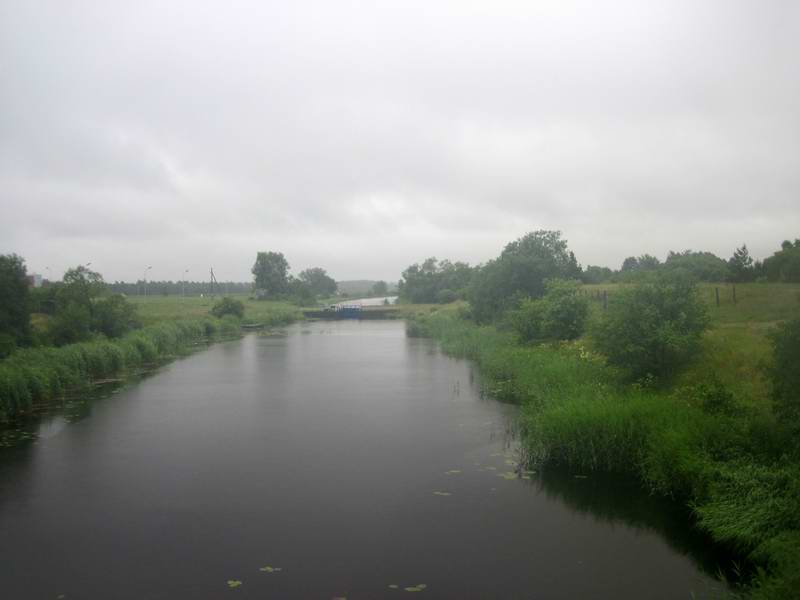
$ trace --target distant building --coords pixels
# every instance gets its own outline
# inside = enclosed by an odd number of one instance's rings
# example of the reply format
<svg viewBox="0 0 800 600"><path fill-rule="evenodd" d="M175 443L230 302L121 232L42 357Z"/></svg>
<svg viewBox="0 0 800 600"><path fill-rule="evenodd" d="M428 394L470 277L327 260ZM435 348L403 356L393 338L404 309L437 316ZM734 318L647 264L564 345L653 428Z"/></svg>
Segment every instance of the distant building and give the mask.
<svg viewBox="0 0 800 600"><path fill-rule="evenodd" d="M41 274L33 273L27 276L29 286L36 288L42 287L43 278Z"/></svg>

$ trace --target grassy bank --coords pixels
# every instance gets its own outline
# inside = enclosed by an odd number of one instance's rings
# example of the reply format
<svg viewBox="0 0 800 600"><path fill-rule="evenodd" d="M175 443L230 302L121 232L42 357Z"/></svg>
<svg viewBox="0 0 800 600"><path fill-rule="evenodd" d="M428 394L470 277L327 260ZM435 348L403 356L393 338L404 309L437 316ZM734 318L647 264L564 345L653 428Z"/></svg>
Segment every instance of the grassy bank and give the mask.
<svg viewBox="0 0 800 600"><path fill-rule="evenodd" d="M585 341L523 347L509 334L492 327L479 327L461 317L457 306L421 315L409 325L409 333L437 338L446 352L472 359L480 366L486 390L497 398L520 404L526 445L531 461L540 465L561 465L578 472L612 472L635 476L645 488L691 507L695 518L693 525L705 530L718 543L735 552L756 569L747 592L755 597L794 598L800 587L800 470L796 456L789 455L787 434L774 419L759 364L768 359L769 347L764 337L775 310L754 312L760 320L741 320L717 314L715 328L706 335L702 357L669 389L652 389L626 384ZM783 289L783 300L772 300L768 305L797 315L797 305L792 306L793 289Z"/></svg>
<svg viewBox="0 0 800 600"><path fill-rule="evenodd" d="M137 308L137 312L145 326L161 322L185 318L200 318L207 317L211 309L220 298L202 297L148 296L133 296L128 298ZM291 303L255 300L243 295L233 296L245 305L245 312L243 322L247 324L262 324L268 327L281 326L302 319L302 311Z"/></svg>
<svg viewBox="0 0 800 600"><path fill-rule="evenodd" d="M63 396L66 391L84 386L95 380L117 377L142 366L157 363L182 352L194 344L221 335L238 335L240 322L234 318L215 319L206 317L162 322L140 329L116 340L101 340L79 343L56 348L48 347L19 350L10 357L0 362L0 422L12 420L33 411L37 405L54 401Z"/></svg>

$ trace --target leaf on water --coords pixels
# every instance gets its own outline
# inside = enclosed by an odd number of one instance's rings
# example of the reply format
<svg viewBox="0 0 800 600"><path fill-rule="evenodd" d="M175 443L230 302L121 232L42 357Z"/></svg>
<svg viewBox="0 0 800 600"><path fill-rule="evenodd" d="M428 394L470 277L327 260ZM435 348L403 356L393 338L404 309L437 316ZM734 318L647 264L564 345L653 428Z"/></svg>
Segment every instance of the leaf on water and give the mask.
<svg viewBox="0 0 800 600"><path fill-rule="evenodd" d="M516 464L516 462L512 460L508 459L507 459L504 461L506 465L513 466L517 465Z"/></svg>
<svg viewBox="0 0 800 600"><path fill-rule="evenodd" d="M507 480L510 480L517 479L517 474L513 472L506 472L496 475L499 477L501 477Z"/></svg>
<svg viewBox="0 0 800 600"><path fill-rule="evenodd" d="M523 475L520 477L524 480L531 480L531 477L528 475Z"/></svg>
<svg viewBox="0 0 800 600"><path fill-rule="evenodd" d="M242 581L240 580L229 580L228 579L227 584L231 589L236 588L242 585Z"/></svg>
<svg viewBox="0 0 800 600"><path fill-rule="evenodd" d="M532 470L523 470L521 474L530 476L534 474L535 474L536 471Z"/></svg>
<svg viewBox="0 0 800 600"><path fill-rule="evenodd" d="M427 584L416 584L418 585L414 586L405 587L404 590L408 592L421 592L427 588Z"/></svg>
<svg viewBox="0 0 800 600"><path fill-rule="evenodd" d="M433 495L442 496L449 496L453 495L449 492L443 491L435 491L434 490Z"/></svg>
<svg viewBox="0 0 800 600"><path fill-rule="evenodd" d="M497 452L490 454L490 457L498 457L503 456L503 453Z"/></svg>
<svg viewBox="0 0 800 600"><path fill-rule="evenodd" d="M488 467L484 467L483 470L490 471L496 471L497 469L496 467L492 466L486 466Z"/></svg>
<svg viewBox="0 0 800 600"><path fill-rule="evenodd" d="M390 584L387 586L391 589L399 589L399 585L397 584Z"/></svg>
<svg viewBox="0 0 800 600"><path fill-rule="evenodd" d="M270 573L279 572L283 571L281 567L275 567L268 565L263 567L259 568L260 571Z"/></svg>
<svg viewBox="0 0 800 600"><path fill-rule="evenodd" d="M445 472L446 475L458 474L462 473L462 471L458 469L452 469Z"/></svg>

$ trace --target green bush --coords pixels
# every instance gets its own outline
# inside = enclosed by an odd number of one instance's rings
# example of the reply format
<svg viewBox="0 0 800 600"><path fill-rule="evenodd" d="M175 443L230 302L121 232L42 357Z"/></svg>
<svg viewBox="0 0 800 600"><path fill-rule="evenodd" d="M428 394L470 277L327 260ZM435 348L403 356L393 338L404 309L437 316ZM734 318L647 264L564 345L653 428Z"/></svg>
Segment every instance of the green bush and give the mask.
<svg viewBox="0 0 800 600"><path fill-rule="evenodd" d="M244 316L245 305L240 301L230 297L224 297L214 305L211 310L211 314L217 318L221 318L227 315L232 315L241 320Z"/></svg>
<svg viewBox="0 0 800 600"><path fill-rule="evenodd" d="M696 286L689 281L681 279L660 279L659 281L621 289L611 296L606 316L595 326L592 336L596 348L606 355L610 363L627 371L634 379L652 376L663 378L671 376L699 350L702 335L709 325L709 319L705 306L698 297Z"/></svg>
<svg viewBox="0 0 800 600"><path fill-rule="evenodd" d="M541 340L572 340L582 336L589 313L588 299L579 295L579 290L577 282L561 280L551 280L546 283L546 293L541 300L527 299L521 303L519 309L512 312L510 318L512 326L522 342L529 342Z"/></svg>
<svg viewBox="0 0 800 600"><path fill-rule="evenodd" d="M771 335L774 360L769 370L774 411L779 420L792 431L800 433L800 318L780 325Z"/></svg>
<svg viewBox="0 0 800 600"><path fill-rule="evenodd" d="M95 301L93 305L93 329L100 332L110 338L118 338L133 329L140 327L141 323L137 315L136 306L129 302L121 294L117 294Z"/></svg>

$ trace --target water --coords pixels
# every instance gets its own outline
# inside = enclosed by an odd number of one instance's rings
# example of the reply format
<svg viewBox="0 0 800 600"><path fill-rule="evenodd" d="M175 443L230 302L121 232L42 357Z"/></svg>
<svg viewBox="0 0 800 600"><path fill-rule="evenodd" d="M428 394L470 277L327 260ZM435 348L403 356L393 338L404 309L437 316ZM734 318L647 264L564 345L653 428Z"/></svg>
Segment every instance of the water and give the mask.
<svg viewBox="0 0 800 600"><path fill-rule="evenodd" d="M91 405L91 411L43 421L36 442L0 450L0 597L11 600L34 598L98 599L235 598L398 598L413 592L428 598L683 598L706 594L717 585L701 570L691 542L674 536L675 527L658 507L652 510L662 517L650 519L645 498L629 516L630 490L619 489L608 503L609 487L598 481L562 475L524 479L515 474L514 408L480 397L469 363L443 356L429 340L405 338L403 322L343 321L293 325L286 337L247 336L240 341L222 343L162 368L157 374Z"/></svg>

